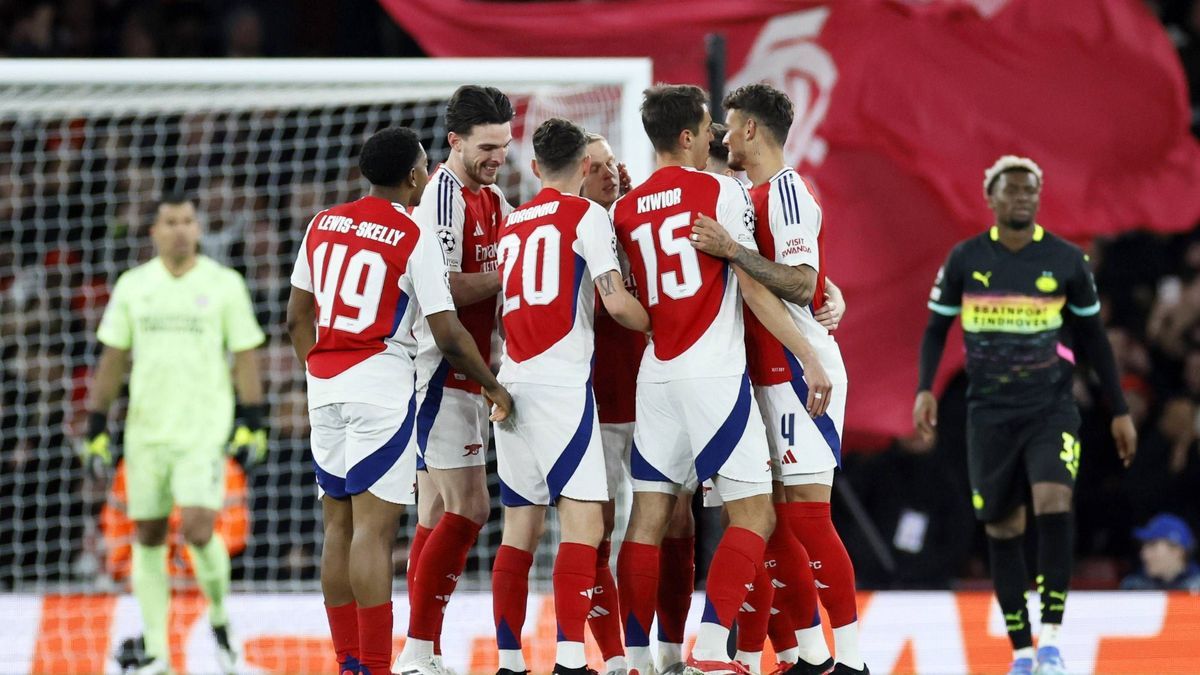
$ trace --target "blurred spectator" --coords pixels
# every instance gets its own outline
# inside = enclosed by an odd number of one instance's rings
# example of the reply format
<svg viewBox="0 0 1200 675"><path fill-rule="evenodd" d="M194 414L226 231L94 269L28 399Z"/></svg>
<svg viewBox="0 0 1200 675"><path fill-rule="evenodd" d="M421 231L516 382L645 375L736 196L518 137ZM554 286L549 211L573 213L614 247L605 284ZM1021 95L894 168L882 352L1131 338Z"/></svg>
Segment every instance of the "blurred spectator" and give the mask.
<svg viewBox="0 0 1200 675"><path fill-rule="evenodd" d="M1135 522L1142 522L1157 512L1172 511L1193 519L1200 518L1200 501L1196 497L1196 486L1200 484L1200 450L1198 446L1196 424L1197 406L1188 397L1178 396L1167 400L1157 423L1144 430L1137 456L1125 476L1124 487L1129 500L1129 513Z"/></svg>
<svg viewBox="0 0 1200 675"><path fill-rule="evenodd" d="M870 542L873 533L865 532L859 523L841 517L838 527L854 560L858 584L868 588L949 588L965 563L971 543L970 533L975 526L969 500L963 497L965 476L955 475L947 462L941 460L935 450L935 441L913 437L897 439L886 451L873 455L850 455L845 458L847 480L868 514L882 541ZM885 543L894 564L894 571L874 547Z"/></svg>
<svg viewBox="0 0 1200 675"><path fill-rule="evenodd" d="M1162 513L1152 518L1145 526L1134 530L1134 537L1142 542L1140 556L1143 569L1122 579L1120 586L1122 590L1186 590L1195 593L1200 592L1200 566L1192 558L1196 542L1191 529L1183 519L1171 513Z"/></svg>
<svg viewBox="0 0 1200 675"><path fill-rule="evenodd" d="M224 55L229 57L242 58L258 57L263 56L263 39L261 18L258 11L250 6L239 6L227 17L224 38Z"/></svg>

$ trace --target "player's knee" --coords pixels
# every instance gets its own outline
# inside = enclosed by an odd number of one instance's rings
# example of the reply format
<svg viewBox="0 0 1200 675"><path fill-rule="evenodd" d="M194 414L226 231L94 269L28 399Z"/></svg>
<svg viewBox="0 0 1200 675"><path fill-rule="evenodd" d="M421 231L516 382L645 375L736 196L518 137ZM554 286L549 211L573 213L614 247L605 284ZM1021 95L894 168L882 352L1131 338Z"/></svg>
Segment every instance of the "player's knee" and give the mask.
<svg viewBox="0 0 1200 675"><path fill-rule="evenodd" d="M142 546L160 546L166 543L168 528L168 522L166 518L158 520L136 521L135 533L138 544Z"/></svg>
<svg viewBox="0 0 1200 675"><path fill-rule="evenodd" d="M211 539L213 534L213 524L211 520L202 518L195 518L190 520L185 519L183 523L182 529L185 541L192 546L201 547L207 545Z"/></svg>
<svg viewBox="0 0 1200 675"><path fill-rule="evenodd" d="M1025 507L1019 507L1012 512L1001 518L985 523L985 532L989 537L997 539L1009 539L1023 535L1025 530Z"/></svg>
<svg viewBox="0 0 1200 675"><path fill-rule="evenodd" d="M1045 514L1070 512L1072 505L1072 491L1070 486L1053 483L1035 483L1032 487L1032 493L1034 513L1040 515Z"/></svg>

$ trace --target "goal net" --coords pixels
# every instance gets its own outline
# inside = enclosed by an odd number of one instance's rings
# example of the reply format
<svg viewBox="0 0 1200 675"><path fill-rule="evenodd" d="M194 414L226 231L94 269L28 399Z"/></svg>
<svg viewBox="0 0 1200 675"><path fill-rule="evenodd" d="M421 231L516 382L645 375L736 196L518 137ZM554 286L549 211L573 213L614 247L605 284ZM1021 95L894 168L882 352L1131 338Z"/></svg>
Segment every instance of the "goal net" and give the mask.
<svg viewBox="0 0 1200 675"><path fill-rule="evenodd" d="M219 526L234 550L234 592L316 591L321 540L319 511L312 474L303 378L283 327L288 277L306 223L321 208L355 198L366 188L356 169L357 149L371 132L400 124L417 129L435 164L448 155L443 107L451 92L462 83L492 84L507 92L515 104L514 141L500 184L511 201L527 199L537 190L528 170L532 130L549 116L563 116L607 137L636 180L648 175L651 156L637 112L642 90L650 84L650 62L640 59L447 60L10 61L0 69L0 408L0 591L39 599L61 593L106 594L126 589L132 528L124 516L122 486L91 481L76 457L76 440L85 425L84 396L98 353L95 332L113 283L121 272L153 256L148 231L157 199L166 191L181 190L195 198L204 229L203 252L243 273L268 340L261 351L270 413L270 460L245 475L230 471L228 503ZM89 660L58 664L76 672L107 669L119 634L84 615L89 604L66 604L64 622L79 612L69 645L56 645L61 652L87 652ZM492 472L493 517L481 534L459 588L484 588L499 539L498 489ZM28 655L44 646L0 642L0 664L56 669ZM409 510L396 545L397 589L401 584L415 512ZM172 572L180 589L189 586L188 563L179 544L172 549ZM542 556L531 574L536 588L550 579L550 558ZM46 631L47 607L37 615L15 619ZM123 403L110 416L119 448Z"/></svg>

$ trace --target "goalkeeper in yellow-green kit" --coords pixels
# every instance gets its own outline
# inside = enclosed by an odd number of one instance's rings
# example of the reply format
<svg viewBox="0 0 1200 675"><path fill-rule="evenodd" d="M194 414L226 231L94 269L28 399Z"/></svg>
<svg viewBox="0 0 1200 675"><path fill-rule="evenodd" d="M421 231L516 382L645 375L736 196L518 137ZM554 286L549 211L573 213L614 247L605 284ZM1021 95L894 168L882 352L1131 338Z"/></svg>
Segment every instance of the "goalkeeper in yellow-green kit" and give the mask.
<svg viewBox="0 0 1200 675"><path fill-rule="evenodd" d="M84 460L94 475L104 476L112 463L106 415L131 367L123 449L127 473L128 515L137 524L132 563L132 587L143 617L146 657L136 673L169 673L168 641L169 583L167 560L168 517L174 505L181 507L182 527L200 588L209 603L209 617L218 647L217 656L224 673L237 672L237 655L230 641L225 600L230 584L230 559L224 543L212 528L224 500L224 452L245 452L249 461L262 461L266 450L263 395L255 348L264 342L243 277L197 252L202 229L191 200L171 196L160 203L150 232L157 256L119 276L96 336L104 346L87 398L88 426L83 445ZM235 416L235 388L239 402L237 431L230 442Z"/></svg>

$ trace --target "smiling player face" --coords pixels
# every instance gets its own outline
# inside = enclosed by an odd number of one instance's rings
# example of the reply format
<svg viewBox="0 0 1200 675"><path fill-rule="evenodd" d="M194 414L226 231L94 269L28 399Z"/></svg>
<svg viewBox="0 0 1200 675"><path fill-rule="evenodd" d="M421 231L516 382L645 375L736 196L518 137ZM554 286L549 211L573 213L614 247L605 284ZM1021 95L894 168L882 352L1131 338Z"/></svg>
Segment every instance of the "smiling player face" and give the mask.
<svg viewBox="0 0 1200 675"><path fill-rule="evenodd" d="M466 175L473 181L481 185L490 185L496 182L499 170L504 164L512 139L511 124L507 122L501 124L476 125L468 135L462 136L451 133L450 141L454 152L461 153L462 162Z"/></svg>

